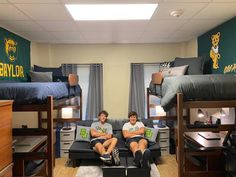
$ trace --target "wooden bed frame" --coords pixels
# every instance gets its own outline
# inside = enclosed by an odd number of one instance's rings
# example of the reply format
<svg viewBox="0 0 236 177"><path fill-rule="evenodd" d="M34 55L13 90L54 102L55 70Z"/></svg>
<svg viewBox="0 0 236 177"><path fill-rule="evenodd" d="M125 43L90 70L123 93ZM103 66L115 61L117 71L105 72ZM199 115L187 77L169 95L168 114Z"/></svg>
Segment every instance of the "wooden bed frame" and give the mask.
<svg viewBox="0 0 236 177"><path fill-rule="evenodd" d="M215 177L217 173L218 176L219 171L200 171L186 172L184 168L185 159L185 155L189 153L191 153L191 155L199 155L202 153L213 153L211 152L203 152L205 151L199 152L201 151L193 152L187 152L184 146L184 139L185 141L184 134L185 132L202 131L228 131L233 130L231 129L235 127L235 124L229 125L221 125L217 128L214 129L210 128L192 129L188 129L184 121L183 113L183 109L198 108L214 108L231 107L235 107L236 109L236 100L229 100L209 101L188 101L184 102L183 99L183 94L181 93L177 93L177 115L178 121L177 137L178 141L177 145L178 149L177 151L178 171L178 177L186 177L188 176L195 177L199 176L204 177Z"/></svg>
<svg viewBox="0 0 236 177"><path fill-rule="evenodd" d="M53 144L55 141L53 137L54 137L53 125L53 111L54 109L58 109L63 107L63 103L65 100L64 98L63 101L59 100L53 100L53 96L48 96L45 104L38 104L18 105L14 105L13 103L13 112L28 112L26 111L34 112L38 112L38 128L15 129L13 129L13 136L17 136L38 135L45 135L47 138L47 149L45 153L39 152L22 153L21 152L20 157L25 160L36 160L43 159L47 160L46 165L46 169L47 177L53 177L54 165L54 151ZM78 84L78 76L74 74L70 74L68 78L68 82L70 86L74 86ZM42 116L41 112L46 112L47 116L46 123L46 128L42 128ZM80 101L80 105L76 107L80 109L80 118L82 118L82 89L79 96ZM71 99L72 97L70 98L66 98L67 101ZM65 105L66 108L69 105Z"/></svg>

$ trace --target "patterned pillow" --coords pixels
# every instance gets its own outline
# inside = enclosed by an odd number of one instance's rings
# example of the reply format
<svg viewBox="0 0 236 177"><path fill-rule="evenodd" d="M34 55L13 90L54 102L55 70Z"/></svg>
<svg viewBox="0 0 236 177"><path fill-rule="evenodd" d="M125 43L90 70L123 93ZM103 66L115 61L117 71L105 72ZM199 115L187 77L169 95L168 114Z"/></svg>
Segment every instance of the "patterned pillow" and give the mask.
<svg viewBox="0 0 236 177"><path fill-rule="evenodd" d="M78 125L77 128L76 137L76 141L83 141L90 142L90 127L82 126Z"/></svg>
<svg viewBox="0 0 236 177"><path fill-rule="evenodd" d="M188 67L188 65L184 65L184 66L175 67L167 68L162 71L162 75L163 79L165 77L173 76L177 76L184 75L185 74Z"/></svg>
<svg viewBox="0 0 236 177"><path fill-rule="evenodd" d="M145 127L145 135L144 133L145 138L146 138L151 142L156 142L157 135L158 133L158 129L147 127Z"/></svg>
<svg viewBox="0 0 236 177"><path fill-rule="evenodd" d="M31 80L31 82L52 82L52 72L36 72L30 71L29 73Z"/></svg>

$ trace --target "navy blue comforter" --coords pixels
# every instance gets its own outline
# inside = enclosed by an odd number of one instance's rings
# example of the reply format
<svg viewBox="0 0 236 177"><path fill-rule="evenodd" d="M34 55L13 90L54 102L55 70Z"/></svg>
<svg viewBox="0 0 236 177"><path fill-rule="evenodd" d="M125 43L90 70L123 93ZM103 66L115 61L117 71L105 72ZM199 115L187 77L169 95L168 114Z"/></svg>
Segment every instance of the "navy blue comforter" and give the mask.
<svg viewBox="0 0 236 177"><path fill-rule="evenodd" d="M14 100L14 104L23 104L40 103L44 103L46 100L47 96L52 95L54 99L58 99L65 98L65 97L78 95L81 91L81 89L79 85L77 87L69 88L67 82L12 82L13 83L9 82L5 83L0 83L0 99L5 100Z"/></svg>

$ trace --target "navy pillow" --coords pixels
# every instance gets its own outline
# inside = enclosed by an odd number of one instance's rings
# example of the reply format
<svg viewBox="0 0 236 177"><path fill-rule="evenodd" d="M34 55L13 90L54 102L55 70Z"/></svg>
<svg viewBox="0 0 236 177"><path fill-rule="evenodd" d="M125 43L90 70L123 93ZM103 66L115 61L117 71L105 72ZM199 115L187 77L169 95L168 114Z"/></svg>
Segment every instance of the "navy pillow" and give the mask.
<svg viewBox="0 0 236 177"><path fill-rule="evenodd" d="M57 68L50 67L52 68L48 67L43 67L35 65L34 66L34 71L37 72L52 72L52 75L55 76L63 76L62 73L62 68L61 67Z"/></svg>
<svg viewBox="0 0 236 177"><path fill-rule="evenodd" d="M198 57L186 58L182 58L176 57L174 61L174 65L175 67L178 66L188 65L189 66L187 72L187 74L192 75L199 75L203 74L203 61L202 57Z"/></svg>

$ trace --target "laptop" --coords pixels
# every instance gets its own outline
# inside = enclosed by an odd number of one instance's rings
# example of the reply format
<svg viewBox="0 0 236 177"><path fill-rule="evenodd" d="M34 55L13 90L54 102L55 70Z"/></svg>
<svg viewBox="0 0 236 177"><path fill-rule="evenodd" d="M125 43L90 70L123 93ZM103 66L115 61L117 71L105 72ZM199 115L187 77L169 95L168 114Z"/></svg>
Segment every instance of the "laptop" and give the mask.
<svg viewBox="0 0 236 177"><path fill-rule="evenodd" d="M219 133L207 132L200 132L197 134L208 140L220 140L220 136Z"/></svg>

